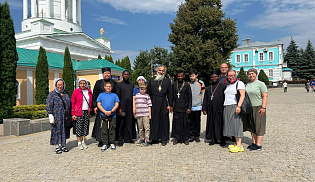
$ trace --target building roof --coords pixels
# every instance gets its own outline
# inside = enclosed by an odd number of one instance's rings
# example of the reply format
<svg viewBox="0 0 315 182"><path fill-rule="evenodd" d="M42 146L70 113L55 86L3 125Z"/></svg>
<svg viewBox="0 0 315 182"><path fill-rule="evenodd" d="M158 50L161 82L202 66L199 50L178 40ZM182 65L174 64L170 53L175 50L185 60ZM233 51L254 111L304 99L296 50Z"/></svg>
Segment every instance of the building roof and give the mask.
<svg viewBox="0 0 315 182"><path fill-rule="evenodd" d="M270 46L279 45L283 45L283 42L279 40L278 41L266 42L262 42L256 41L247 43L239 46L238 48L246 48L259 47Z"/></svg>
<svg viewBox="0 0 315 182"><path fill-rule="evenodd" d="M73 60L72 61L74 71L84 70L99 69L103 68L104 67L109 67L114 70L120 71L124 71L124 69L110 62L105 59L100 59L96 60L89 60L85 61L77 62ZM40 51L21 48L17 48L17 52L19 57L19 59L17 63L18 66L25 66L36 67L37 62L39 53L39 52ZM54 69L63 69L64 65L64 56L56 53L46 52L49 68Z"/></svg>

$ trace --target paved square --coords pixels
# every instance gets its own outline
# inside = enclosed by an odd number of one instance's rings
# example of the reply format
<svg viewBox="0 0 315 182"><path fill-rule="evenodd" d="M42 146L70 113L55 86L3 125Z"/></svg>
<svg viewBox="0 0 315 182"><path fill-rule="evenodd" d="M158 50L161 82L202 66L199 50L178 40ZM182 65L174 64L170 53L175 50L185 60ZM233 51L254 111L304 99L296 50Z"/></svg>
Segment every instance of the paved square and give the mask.
<svg viewBox="0 0 315 182"><path fill-rule="evenodd" d="M198 143L192 143L188 146L181 144L174 146L170 143L164 148L160 144L147 147L140 147L133 144L126 144L122 147L117 147L117 151L109 150L102 153L96 142L89 135L86 142L90 148L82 151L76 148L77 142L74 134L67 142L67 146L70 152L59 155L55 154L54 149L49 143L50 131L17 137L0 137L0 181L315 181L315 109L315 93L306 93L305 89L289 87L287 93L283 93L282 89L278 88L269 90L269 97L267 107L267 129L263 144L263 150L254 152L246 150L242 153L230 154L227 148L222 148L218 145L210 146L202 141ZM250 132L245 132L243 143L245 148L251 143ZM205 133L205 119L202 115L202 137ZM93 121L90 128L93 129Z"/></svg>

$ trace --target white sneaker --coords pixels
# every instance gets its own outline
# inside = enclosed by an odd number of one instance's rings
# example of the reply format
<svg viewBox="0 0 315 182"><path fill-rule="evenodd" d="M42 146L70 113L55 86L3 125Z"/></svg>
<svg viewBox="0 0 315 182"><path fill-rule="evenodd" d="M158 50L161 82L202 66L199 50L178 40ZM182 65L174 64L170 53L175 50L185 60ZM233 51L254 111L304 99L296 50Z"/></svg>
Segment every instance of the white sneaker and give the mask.
<svg viewBox="0 0 315 182"><path fill-rule="evenodd" d="M111 144L111 149L116 150L116 148L115 144Z"/></svg>
<svg viewBox="0 0 315 182"><path fill-rule="evenodd" d="M84 143L82 143L83 148L86 149L89 147Z"/></svg>
<svg viewBox="0 0 315 182"><path fill-rule="evenodd" d="M103 145L101 149L102 152L106 150L108 148L107 145Z"/></svg>
<svg viewBox="0 0 315 182"><path fill-rule="evenodd" d="M78 144L78 148L81 150L83 150L84 149L82 145L83 144Z"/></svg>

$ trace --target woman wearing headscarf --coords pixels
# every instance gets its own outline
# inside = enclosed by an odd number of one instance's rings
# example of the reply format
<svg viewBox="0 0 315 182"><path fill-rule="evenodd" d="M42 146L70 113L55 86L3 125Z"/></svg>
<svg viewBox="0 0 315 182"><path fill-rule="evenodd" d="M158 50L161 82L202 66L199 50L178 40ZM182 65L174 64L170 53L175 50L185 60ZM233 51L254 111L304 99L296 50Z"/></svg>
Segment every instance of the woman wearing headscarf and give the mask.
<svg viewBox="0 0 315 182"><path fill-rule="evenodd" d="M77 120L74 129L74 134L76 134L78 142L78 147L80 150L87 149L88 147L85 142L85 137L89 134L89 130L90 116L89 117L90 110L92 103L92 92L91 90L87 88L87 81L85 78L81 78L78 80L79 88L75 90L74 91L72 95L71 104L72 105L71 114L73 120Z"/></svg>
<svg viewBox="0 0 315 182"><path fill-rule="evenodd" d="M252 114L246 117L246 121L248 121L249 122L244 122L244 130L248 130L251 131L252 139L252 144L248 146L248 149L261 151L262 149L262 143L263 137L265 133L266 127L266 108L268 96L268 91L266 86L264 82L259 81L257 78L257 70L253 68L248 70L248 74L249 80L246 87L246 91L250 99L253 110Z"/></svg>
<svg viewBox="0 0 315 182"><path fill-rule="evenodd" d="M67 91L65 89L66 86L64 80L60 78L56 78L54 84L54 90L49 93L46 100L46 109L51 125L51 136L50 143L51 145L55 145L55 150L56 154L60 154L63 152L68 152L68 149L64 146L66 146L66 141L70 136L70 124L67 122L65 122L65 116L69 118L70 120L70 98Z"/></svg>
<svg viewBox="0 0 315 182"><path fill-rule="evenodd" d="M226 136L234 136L236 140L236 144L232 145L229 145L229 149L231 153L243 152L244 148L242 144L243 130L243 124L240 112L241 112L241 107L245 97L245 86L243 82L236 79L236 72L233 70L229 70L228 73L228 77L229 83L227 86L225 91L224 110L223 114L224 124L223 135ZM240 95L240 97L238 101L236 97L237 91L239 91Z"/></svg>
<svg viewBox="0 0 315 182"><path fill-rule="evenodd" d="M202 109L204 115L207 115L206 134L206 135L205 139L210 140L209 145L213 145L216 143L220 143L221 146L225 146L225 140L223 134L223 114L224 92L226 88L226 86L225 85L219 82L219 78L220 72L221 71L215 70L213 71L212 71L210 76L211 82L211 84L206 88L204 98Z"/></svg>

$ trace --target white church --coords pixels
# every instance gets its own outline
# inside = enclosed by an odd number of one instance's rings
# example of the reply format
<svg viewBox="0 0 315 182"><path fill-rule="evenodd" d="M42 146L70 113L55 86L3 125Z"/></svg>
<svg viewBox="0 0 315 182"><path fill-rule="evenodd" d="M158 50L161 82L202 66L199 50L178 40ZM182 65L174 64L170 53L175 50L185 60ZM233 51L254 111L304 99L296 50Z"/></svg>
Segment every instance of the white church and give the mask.
<svg viewBox="0 0 315 182"><path fill-rule="evenodd" d="M81 0L23 0L23 9L22 32L15 34L16 40L17 51L19 55L19 59L17 69L17 85L18 89L17 98L17 105L31 105L35 104L35 69L37 61L38 53L40 46L44 47L47 53L49 68L49 74L50 90L53 90L53 82L55 78L62 77L63 61L63 55L66 47L69 48L75 73L77 79L84 77L89 81L92 89L96 80L102 78L101 67L112 67L112 79L121 80L121 76L122 68L104 59L95 60L100 54L102 57L113 54L110 45L110 40L102 36L95 39L89 36L83 32L82 27Z"/></svg>

